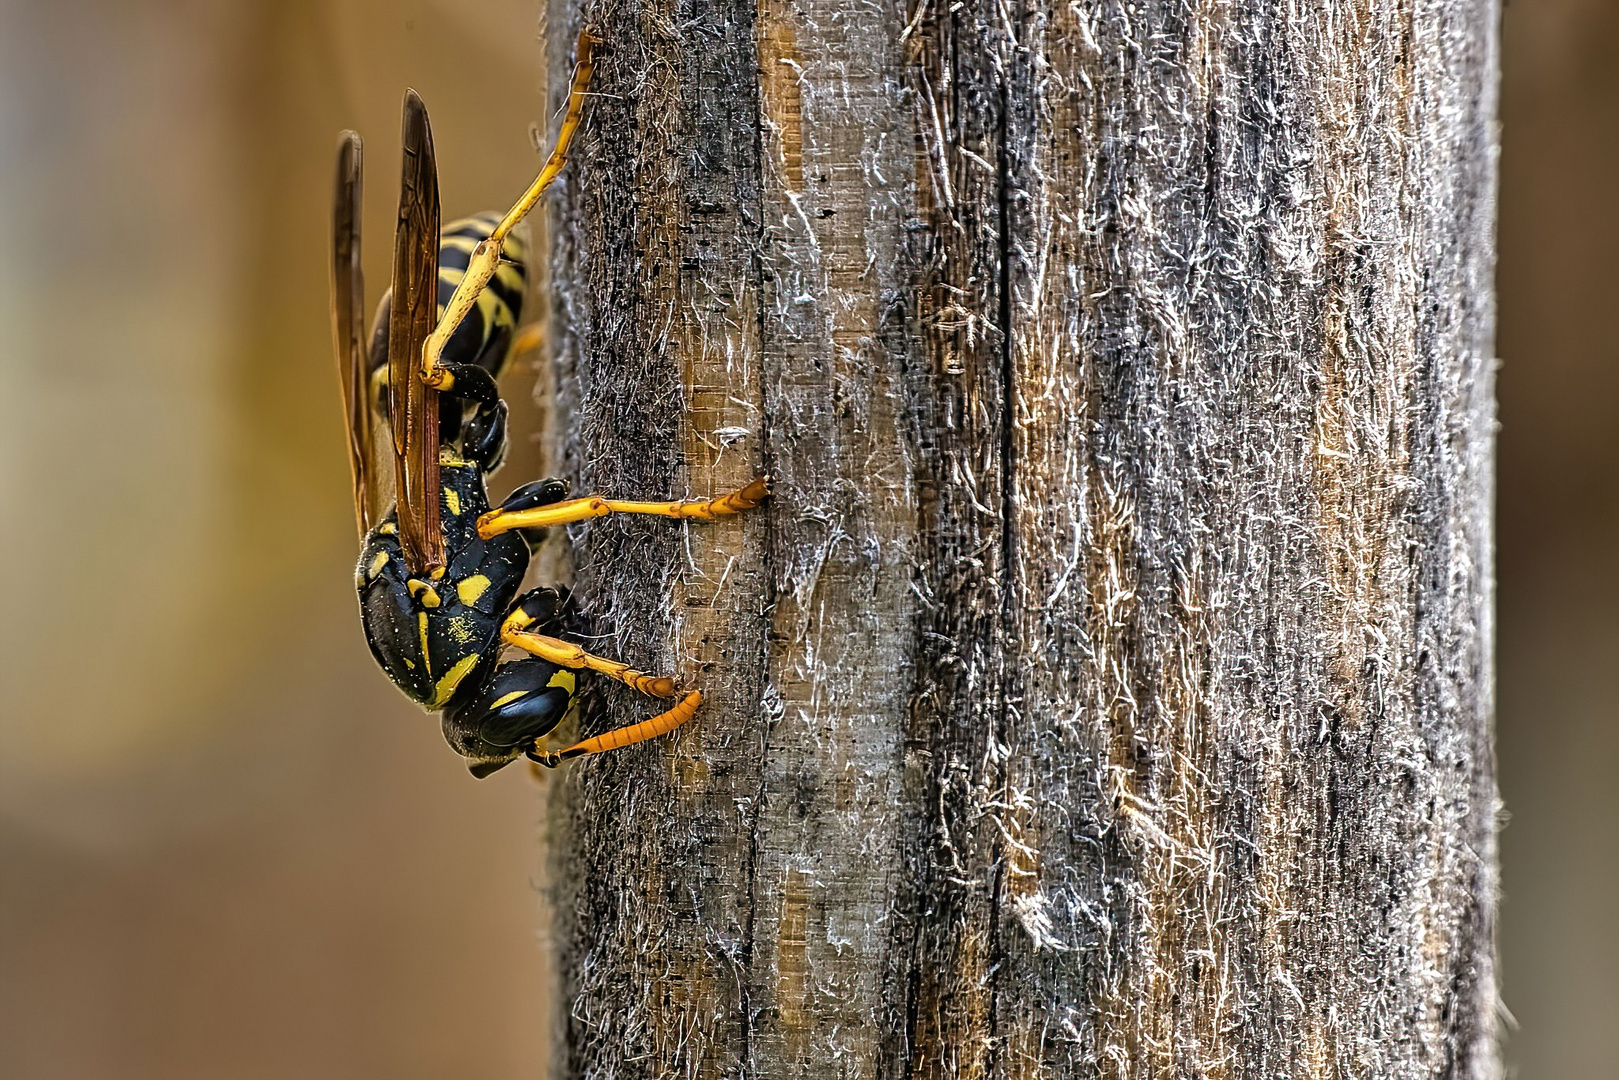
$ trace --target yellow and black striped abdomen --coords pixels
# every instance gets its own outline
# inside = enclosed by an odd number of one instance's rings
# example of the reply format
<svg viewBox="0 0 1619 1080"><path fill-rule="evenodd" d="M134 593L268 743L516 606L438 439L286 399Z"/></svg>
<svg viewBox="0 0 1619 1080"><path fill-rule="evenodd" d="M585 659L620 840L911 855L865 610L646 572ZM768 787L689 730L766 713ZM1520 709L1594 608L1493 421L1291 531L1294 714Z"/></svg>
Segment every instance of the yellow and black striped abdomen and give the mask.
<svg viewBox="0 0 1619 1080"><path fill-rule="evenodd" d="M502 247L502 260L495 274L445 348L443 359L451 363L475 363L498 377L521 314L526 288L527 241L516 232L508 235ZM452 222L441 230L438 278L438 308L440 316L464 276L470 255L476 244L488 237L500 219L499 213L486 212Z"/></svg>
<svg viewBox="0 0 1619 1080"><path fill-rule="evenodd" d="M519 232L513 231L502 245L502 260L494 276L452 336L442 355L445 362L477 365L499 377L521 316L526 289L527 240ZM441 230L437 304L440 317L464 276L471 250L491 233L501 216L491 211L454 221ZM369 349L368 376L372 406L382 415L387 415L387 354L391 290L382 295L373 319Z"/></svg>

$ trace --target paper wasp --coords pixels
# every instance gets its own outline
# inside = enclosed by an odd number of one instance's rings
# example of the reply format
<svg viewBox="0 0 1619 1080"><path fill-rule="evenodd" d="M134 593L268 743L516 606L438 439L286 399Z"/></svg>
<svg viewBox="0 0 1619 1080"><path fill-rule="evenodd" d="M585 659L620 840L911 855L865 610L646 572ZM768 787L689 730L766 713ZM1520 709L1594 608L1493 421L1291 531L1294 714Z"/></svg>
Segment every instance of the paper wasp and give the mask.
<svg viewBox="0 0 1619 1080"><path fill-rule="evenodd" d="M414 90L404 97L403 165L391 287L379 303L369 349L361 348L363 285L360 264L361 138L350 130L340 137L333 218L333 322L362 550L355 576L362 618L374 659L403 692L432 711L441 711L444 737L481 779L520 756L553 767L566 758L617 748L666 733L690 719L703 698L697 689L682 694L670 678L650 676L548 634L558 622L558 593L542 587L517 595L541 530L618 512L706 520L754 507L769 494L763 477L729 495L705 501L636 502L594 496L568 500L565 482L551 478L520 486L497 508L491 510L484 479L505 457L507 408L495 386L522 308L525 246L511 234L562 169L581 118L592 68L591 38L581 35L568 105L555 145L535 181L505 216L483 215L453 223L441 235L436 166L427 110ZM574 702L576 670L598 671L654 697L680 701L653 718L549 752L542 745ZM391 508L379 460L391 451L394 483ZM528 655L502 661L507 646Z"/></svg>

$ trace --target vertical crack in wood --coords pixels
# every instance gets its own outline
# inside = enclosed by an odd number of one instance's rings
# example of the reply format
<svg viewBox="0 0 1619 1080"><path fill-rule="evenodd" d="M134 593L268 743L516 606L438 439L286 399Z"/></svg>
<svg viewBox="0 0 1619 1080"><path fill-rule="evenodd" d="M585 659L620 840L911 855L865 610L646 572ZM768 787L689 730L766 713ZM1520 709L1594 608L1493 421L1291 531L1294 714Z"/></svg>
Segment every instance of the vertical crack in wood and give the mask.
<svg viewBox="0 0 1619 1080"><path fill-rule="evenodd" d="M1018 184L1012 159L1012 87L1021 68L1017 28L1022 16L1021 3L1011 2L1002 11L1002 32L990 40L1001 76L997 81L998 99L994 156L999 305L996 328L1000 367L1000 399L998 412L1000 521L1000 643L1004 653L992 745L1000 758L1010 743L1012 701L1022 699L1019 689L1025 643L1019 631L1018 486L1015 428L1017 413L1017 374L1013 301L1014 195ZM1018 826L1010 792L1010 767L1003 763L990 778L991 814L1004 818L990 842L991 872L987 913L989 949L993 957L1002 956L1003 902L1011 874L1034 873L1021 856L1030 849L1008 843ZM986 1072L994 1075L1004 1072L1004 1037L999 1020L1002 966L996 961L986 976L988 999Z"/></svg>

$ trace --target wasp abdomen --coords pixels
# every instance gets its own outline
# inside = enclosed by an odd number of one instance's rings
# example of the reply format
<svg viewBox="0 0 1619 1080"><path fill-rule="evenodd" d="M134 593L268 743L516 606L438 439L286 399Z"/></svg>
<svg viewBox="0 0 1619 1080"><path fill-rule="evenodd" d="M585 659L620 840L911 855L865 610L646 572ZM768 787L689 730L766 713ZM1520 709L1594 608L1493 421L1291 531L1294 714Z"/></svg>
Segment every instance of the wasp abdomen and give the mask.
<svg viewBox="0 0 1619 1080"><path fill-rule="evenodd" d="M515 330L521 317L526 289L527 242L516 233L508 234L501 247L501 262L488 286L450 338L442 356L444 363L476 365L499 377ZM456 220L441 230L438 258L437 306L440 316L464 277L472 248L490 235L500 215L486 212ZM385 379L391 290L381 296L373 320L367 360L372 380ZM373 399L380 406L387 398L373 386Z"/></svg>
<svg viewBox="0 0 1619 1080"><path fill-rule="evenodd" d="M501 245L501 264L469 313L452 334L442 356L443 363L474 363L498 376L506 358L509 346L522 312L526 286L527 244L515 234L509 234ZM464 277L473 247L489 236L501 216L491 211L453 222L441 232L437 303L441 315Z"/></svg>

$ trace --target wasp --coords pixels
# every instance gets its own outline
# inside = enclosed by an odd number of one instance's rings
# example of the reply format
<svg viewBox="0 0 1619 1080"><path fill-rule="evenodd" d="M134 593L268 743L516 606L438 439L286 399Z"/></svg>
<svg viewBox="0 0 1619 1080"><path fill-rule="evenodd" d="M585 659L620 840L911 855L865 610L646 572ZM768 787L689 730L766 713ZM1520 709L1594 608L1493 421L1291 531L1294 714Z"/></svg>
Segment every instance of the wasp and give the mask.
<svg viewBox="0 0 1619 1080"><path fill-rule="evenodd" d="M360 265L361 137L349 130L340 135L333 213L332 315L361 550L355 581L366 638L377 664L406 695L442 717L443 736L480 779L522 756L550 768L569 758L614 749L665 734L691 719L703 699L699 690L682 691L671 678L648 675L557 637L561 603L558 591L540 586L518 596L531 556L545 529L616 513L708 520L756 507L769 493L763 477L730 494L708 500L643 502L593 496L569 500L566 482L551 477L520 486L496 508L490 505L485 479L503 462L508 412L495 384L518 326L525 285L525 244L512 232L562 170L582 116L592 69L592 38L581 34L566 112L552 150L534 182L506 214L487 213L440 227L437 173L427 109L415 91L406 91L402 125L403 161L391 285L378 304L368 347L362 347L361 323L364 289ZM550 751L545 742L573 705L578 671L595 671L674 705L649 719ZM392 456L392 494L387 489L383 461Z"/></svg>

